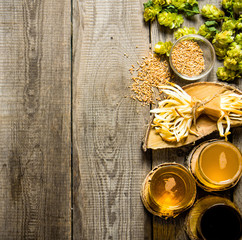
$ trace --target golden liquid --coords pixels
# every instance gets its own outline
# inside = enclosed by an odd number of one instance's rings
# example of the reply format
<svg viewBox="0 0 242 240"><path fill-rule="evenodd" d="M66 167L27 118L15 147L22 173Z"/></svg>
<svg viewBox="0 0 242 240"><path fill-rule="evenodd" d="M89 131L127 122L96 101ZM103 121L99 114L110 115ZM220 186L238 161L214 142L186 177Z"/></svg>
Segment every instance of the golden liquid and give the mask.
<svg viewBox="0 0 242 240"><path fill-rule="evenodd" d="M204 149L201 154L200 157L199 162L200 160L200 166L202 171L206 177L215 182L219 182L229 180L233 178L239 170L241 162L241 155L238 149L233 146L233 145L222 142L216 142L212 144L211 144Z"/></svg>
<svg viewBox="0 0 242 240"><path fill-rule="evenodd" d="M177 167L166 167L163 169L161 169L155 173L150 184L150 193L151 197L155 203L163 209L167 208L167 209L181 205L182 201L186 198L186 185L190 183L185 183L183 177L186 173L181 170L176 168Z"/></svg>
<svg viewBox="0 0 242 240"><path fill-rule="evenodd" d="M196 194L196 185L195 180L192 175L183 165L176 163L163 163L158 166L149 173L146 178L144 182L141 194L142 200L146 208L153 214L159 216L166 217L175 217L183 211L192 206L195 200Z"/></svg>
<svg viewBox="0 0 242 240"><path fill-rule="evenodd" d="M165 206L176 206L184 199L185 195L185 184L183 180L178 176L176 174L169 172L171 173L165 173L158 176L152 183L150 187L151 193L155 202L159 205L164 207Z"/></svg>

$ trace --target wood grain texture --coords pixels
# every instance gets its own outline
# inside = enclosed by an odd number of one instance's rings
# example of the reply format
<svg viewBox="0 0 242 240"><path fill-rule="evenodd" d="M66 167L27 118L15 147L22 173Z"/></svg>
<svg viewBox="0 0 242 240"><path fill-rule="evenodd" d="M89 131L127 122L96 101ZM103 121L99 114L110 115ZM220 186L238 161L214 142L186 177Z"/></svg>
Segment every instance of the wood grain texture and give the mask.
<svg viewBox="0 0 242 240"><path fill-rule="evenodd" d="M194 146L188 146L176 149L143 152L141 146L149 119L149 107L143 107L128 97L132 95L129 88L132 82L129 70L132 64L142 60L158 41L173 40L173 31L161 27L155 22L150 25L143 21L143 4L146 0L135 1L131 0L62 0L0 0L0 181L0 240L60 239L89 240L117 239L146 240L156 239L169 240L189 240L183 228L187 210L176 218L165 220L151 215L143 206L140 197L141 184L151 168L163 162L178 162L187 165L186 157ZM236 187L220 194L233 199L242 211L242 180ZM232 135L228 138L241 149L241 128L232 129ZM196 16L190 20L186 20L183 26L199 26L203 21L202 16ZM214 70L203 81L216 82L216 70L222 63L217 61ZM199 2L200 7L208 3L220 6L219 0L204 0ZM175 82L182 86L189 83L175 77ZM199 189L197 199L208 194ZM242 89L241 80L231 84ZM74 208L72 217L71 188L72 188ZM213 135L197 142L217 137Z"/></svg>
<svg viewBox="0 0 242 240"><path fill-rule="evenodd" d="M131 84L129 69L138 60L147 55L149 44L149 37L148 28L144 26L142 14L143 7L141 1L117 1L87 0L83 1L74 1L73 43L74 67L73 75L74 85L73 117L74 139L74 145L73 149L74 159L73 167L74 171L74 239L151 239L151 227L150 216L143 207L140 198L140 191L142 182L149 170L151 163L148 155L142 153L141 146L142 139L149 116L149 109L143 107L138 103L130 99L131 93L128 88Z"/></svg>
<svg viewBox="0 0 242 240"><path fill-rule="evenodd" d="M237 185L234 189L233 194L233 199L235 203L239 208L242 214L242 181L241 178ZM237 128L232 130L233 142L239 149L241 152L242 154L242 128ZM242 80L240 80L239 84L238 82L238 86L241 90L242 88ZM242 240L242 237L241 238Z"/></svg>
<svg viewBox="0 0 242 240"><path fill-rule="evenodd" d="M70 163L71 157L70 134L71 86L70 69L71 64L70 45L71 30L70 25L70 1L56 1L46 0L42 1L18 0L11 1L0 1L0 106L0 188L1 193L0 202L1 207L0 214L0 239L71 239L71 174Z"/></svg>

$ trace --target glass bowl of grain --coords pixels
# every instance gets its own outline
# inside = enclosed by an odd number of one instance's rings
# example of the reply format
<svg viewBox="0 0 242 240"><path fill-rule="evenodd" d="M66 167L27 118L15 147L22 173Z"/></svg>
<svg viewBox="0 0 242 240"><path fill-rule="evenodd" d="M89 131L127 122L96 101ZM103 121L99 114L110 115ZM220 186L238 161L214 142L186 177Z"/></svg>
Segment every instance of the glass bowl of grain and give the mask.
<svg viewBox="0 0 242 240"><path fill-rule="evenodd" d="M208 75L212 69L214 65L215 61L215 52L213 47L211 43L205 38L199 35L194 34L190 34L182 37L177 40L172 47L170 53L169 62L172 69L178 76L186 80L194 81L202 78Z"/></svg>

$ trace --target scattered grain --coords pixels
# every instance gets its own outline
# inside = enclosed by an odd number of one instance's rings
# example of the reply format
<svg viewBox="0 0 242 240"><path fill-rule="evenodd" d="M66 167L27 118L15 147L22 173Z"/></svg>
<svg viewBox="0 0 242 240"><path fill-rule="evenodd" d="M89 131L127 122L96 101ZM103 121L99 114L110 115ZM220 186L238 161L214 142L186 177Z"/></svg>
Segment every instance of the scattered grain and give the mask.
<svg viewBox="0 0 242 240"><path fill-rule="evenodd" d="M155 95L159 92L158 87L161 83L170 81L171 76L168 63L165 59L162 59L157 55L149 53L148 57L143 57L142 63L136 62L139 66L135 69L133 64L130 72L133 76L134 70L137 75L132 77L133 83L131 86L131 90L134 92L131 98L137 100L143 104L141 105L145 105L154 104L160 98Z"/></svg>

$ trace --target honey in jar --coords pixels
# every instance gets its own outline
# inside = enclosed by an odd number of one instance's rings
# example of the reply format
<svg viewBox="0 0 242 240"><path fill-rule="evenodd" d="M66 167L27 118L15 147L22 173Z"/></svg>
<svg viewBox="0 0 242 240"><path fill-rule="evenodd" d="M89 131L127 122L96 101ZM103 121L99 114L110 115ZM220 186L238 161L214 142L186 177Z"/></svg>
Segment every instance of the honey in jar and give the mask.
<svg viewBox="0 0 242 240"><path fill-rule="evenodd" d="M187 169L183 166L179 164L175 163L165 163L160 165L151 171L146 178L142 187L141 196L144 204L149 211L155 215L166 217L174 217L192 205L195 199L196 193L196 185L194 179Z"/></svg>
<svg viewBox="0 0 242 240"><path fill-rule="evenodd" d="M224 190L234 186L238 181L241 175L242 171L242 157L240 152L238 148L234 145L232 143L221 140L214 140L207 142L203 143L197 147L190 157L191 165L190 165L192 172L200 185L206 190L211 191L215 191Z"/></svg>

